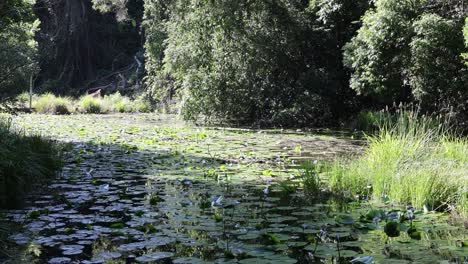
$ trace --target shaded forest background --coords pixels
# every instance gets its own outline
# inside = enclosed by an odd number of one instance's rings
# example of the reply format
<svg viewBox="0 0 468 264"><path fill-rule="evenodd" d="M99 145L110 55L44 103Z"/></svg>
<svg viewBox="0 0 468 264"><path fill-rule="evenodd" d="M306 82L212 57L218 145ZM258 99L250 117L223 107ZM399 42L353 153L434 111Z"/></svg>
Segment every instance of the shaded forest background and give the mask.
<svg viewBox="0 0 468 264"><path fill-rule="evenodd" d="M37 93L52 92L56 94L77 96L99 89L106 93L118 91L127 95L144 94L156 107L171 111L180 111L186 119L214 119L246 124L297 126L328 126L337 125L363 109L377 109L402 103L418 105L423 112L448 115L459 125L466 126L468 118L468 34L467 3L463 0L261 0L36 0L0 0L0 96L5 99L28 90L32 82Z"/></svg>

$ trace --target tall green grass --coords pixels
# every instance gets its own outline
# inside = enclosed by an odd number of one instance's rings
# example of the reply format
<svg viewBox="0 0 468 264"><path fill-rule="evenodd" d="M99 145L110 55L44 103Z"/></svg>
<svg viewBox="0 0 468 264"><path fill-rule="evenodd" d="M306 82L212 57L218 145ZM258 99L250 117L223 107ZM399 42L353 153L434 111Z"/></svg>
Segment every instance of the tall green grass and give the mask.
<svg viewBox="0 0 468 264"><path fill-rule="evenodd" d="M84 113L99 114L107 113L110 111L108 106L105 101L104 101L100 98L98 98L90 96L84 96L79 99L78 105L79 103L79 110Z"/></svg>
<svg viewBox="0 0 468 264"><path fill-rule="evenodd" d="M10 208L20 206L23 196L29 192L32 187L43 183L55 175L56 170L60 167L61 164L58 150L55 144L37 135L27 135L23 132L13 128L11 121L4 117L0 117L0 208Z"/></svg>
<svg viewBox="0 0 468 264"><path fill-rule="evenodd" d="M397 112L393 114L388 111L388 109L384 109L379 111L365 111L359 112L355 120L354 121L353 128L364 131L369 133L373 133L380 130L384 127L399 125L398 126L403 129L406 129L415 122L421 123L422 121L426 127L436 128L441 125L446 125L448 122L448 120L441 120L441 117L430 117L419 114L419 110L415 108L411 108L404 106L399 106Z"/></svg>
<svg viewBox="0 0 468 264"><path fill-rule="evenodd" d="M24 92L16 96L15 101L16 101L16 105L21 108L25 108L29 107L30 97L29 93L28 92ZM33 101L37 101L37 97L35 94L32 98Z"/></svg>
<svg viewBox="0 0 468 264"><path fill-rule="evenodd" d="M387 119L392 117L391 116L386 114L384 111L361 111L363 112L359 112L354 122L353 127L354 128L359 130L372 132L378 130L380 124L390 121Z"/></svg>
<svg viewBox="0 0 468 264"><path fill-rule="evenodd" d="M149 101L142 96L132 99L117 92L113 94L102 97L83 96L75 100L69 97L62 97L47 93L39 96L34 95L32 105L36 112L46 114L69 114L77 112L82 113L102 114L111 113L147 113L152 111L152 107ZM16 101L16 107L25 108L29 105L29 94L24 93L17 96Z"/></svg>
<svg viewBox="0 0 468 264"><path fill-rule="evenodd" d="M112 112L125 113L131 112L133 111L132 107L132 103L130 99L130 98L123 96L119 93L117 91L117 93L110 95L106 95L103 99L109 107Z"/></svg>
<svg viewBox="0 0 468 264"><path fill-rule="evenodd" d="M300 182L302 187L307 194L312 195L316 195L320 193L322 187L322 183L320 178L319 176L325 167L319 164L310 163L306 163L302 165L298 178Z"/></svg>
<svg viewBox="0 0 468 264"><path fill-rule="evenodd" d="M58 97L50 93L47 93L36 99L33 104L33 108L39 113L50 114L69 114L73 112L73 103L71 98L67 97Z"/></svg>
<svg viewBox="0 0 468 264"><path fill-rule="evenodd" d="M102 99L103 104L108 108L110 112L121 113L136 113L134 112L146 113L151 111L151 106L149 102L142 97L138 97L134 100L133 100L126 96L122 96L119 92L113 94L104 96Z"/></svg>
<svg viewBox="0 0 468 264"><path fill-rule="evenodd" d="M367 137L369 145L364 154L359 158L344 164L339 162L335 163L326 172L331 190L346 195L361 195L370 196L374 198L387 197L397 203L410 204L419 208L427 207L432 210L450 210L468 216L468 138L456 138L440 121L434 118L421 116L414 112L402 111L390 118L386 118L387 121L379 124L379 130L373 135Z"/></svg>

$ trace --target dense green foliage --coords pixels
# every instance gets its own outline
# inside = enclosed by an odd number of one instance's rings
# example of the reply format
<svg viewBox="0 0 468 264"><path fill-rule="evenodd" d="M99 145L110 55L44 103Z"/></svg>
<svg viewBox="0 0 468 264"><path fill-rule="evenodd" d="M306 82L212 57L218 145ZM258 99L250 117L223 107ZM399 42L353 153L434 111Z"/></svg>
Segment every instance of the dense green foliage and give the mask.
<svg viewBox="0 0 468 264"><path fill-rule="evenodd" d="M0 2L0 98L24 91L29 88L29 81L32 74L36 73L37 69L36 61L37 53L37 44L34 40L34 33L39 25L39 21L35 20L32 10L32 5L29 1L19 0L8 0Z"/></svg>
<svg viewBox="0 0 468 264"><path fill-rule="evenodd" d="M375 2L376 8L368 11L363 18L363 26L359 29L358 33L345 48L345 64L352 69L351 87L361 94L370 96L381 103L388 104L401 101L408 102L414 100L422 104L423 108L429 110L435 110L465 102L459 98L466 96L467 90L467 70L462 63L460 56L464 49L462 31L463 23L463 10L454 14L448 11L443 10L443 2L419 1L401 1L381 0Z"/></svg>
<svg viewBox="0 0 468 264"><path fill-rule="evenodd" d="M181 102L182 112L186 118L195 119L200 116L248 122L261 120L270 123L280 123L288 125L324 124L332 120L333 105L343 110L337 102L345 89L339 81L340 76L334 71L340 59L328 58L329 53L339 54L339 47L333 46L329 51L325 46L338 43L333 34L321 29L322 22L317 19L315 11L320 11L322 6L310 8L308 1L269 1L265 2L247 1L194 1L152 2L148 1L145 5L147 26L147 57L148 81L158 100L172 99L175 95ZM324 13L322 20L327 26L332 27L334 14ZM327 16L332 17L329 22Z"/></svg>
<svg viewBox="0 0 468 264"><path fill-rule="evenodd" d="M424 110L436 111L453 106L457 112L463 112L467 80L467 71L460 56L464 51L462 30L465 11L461 2L453 1L451 8L443 1L393 1L387 0L371 1L270 1L263 3L247 1L234 3L223 1L146 1L145 6L146 51L148 73L147 82L157 101L164 103L176 99L185 117L195 119L201 116L252 122L260 120L273 124L298 125L324 125L326 120L345 116L344 112L356 105L355 95L347 88L350 77L350 87L360 94L373 100L370 105L375 107L396 102L416 102L421 104ZM341 62L351 69L351 78ZM358 21L365 12L360 29ZM344 59L340 51L344 45Z"/></svg>
<svg viewBox="0 0 468 264"><path fill-rule="evenodd" d="M409 69L409 82L414 97L426 108L430 108L436 104L441 103L445 100L451 100L463 96L466 92L468 81L466 73L467 69L463 65L459 57L464 48L460 27L456 26L454 21L445 19L435 14L423 15L423 16L413 24L415 35L410 43L411 59Z"/></svg>
<svg viewBox="0 0 468 264"><path fill-rule="evenodd" d="M465 48L468 48L468 16L465 20L465 25L463 31L465 42ZM465 63L468 67L468 53L463 53L462 55L463 59L464 57Z"/></svg>
<svg viewBox="0 0 468 264"><path fill-rule="evenodd" d="M396 100L404 99L399 96L409 96L402 77L403 69L409 62L409 53L403 48L408 47L411 37L411 32L412 22L421 8L420 1L400 1L382 0L377 2L375 10L369 10L363 18L363 26L359 29L358 33L345 48L345 64L353 70L351 78L351 87L359 93L373 96L386 103L391 103Z"/></svg>
<svg viewBox="0 0 468 264"><path fill-rule="evenodd" d="M320 35L311 28L310 21L311 14L307 12L308 5L304 5L301 1L276 1L272 2L233 1L176 1L169 6L169 19L162 21L164 32L167 36L164 49L164 57L159 72L155 76L165 79L169 76L172 80L168 85L180 95L184 117L196 119L199 115L246 121L281 119L285 111L288 117L296 115L303 121L313 121L311 117L318 116L330 117L329 104L323 101L319 84L325 85L326 80L317 74L319 66L309 55L304 53L307 47L314 47L313 39ZM160 49L148 49L158 52L152 56L160 57ZM162 82L156 78L155 85Z"/></svg>
<svg viewBox="0 0 468 264"><path fill-rule="evenodd" d="M22 131L17 131L8 120L1 116L0 124L0 208L11 208L21 204L23 196L34 186L38 185L55 176L55 171L60 167L60 161L57 148L52 142L37 135L27 135Z"/></svg>
<svg viewBox="0 0 468 264"><path fill-rule="evenodd" d="M463 0L360 0L356 1L336 0L270 0L266 1L146 0L88 0L81 3L70 0L39 0L34 3L23 0L8 0L3 4L10 8L2 10L0 36L7 41L2 41L4 55L0 61L0 85L3 90L24 89L39 64L40 70L35 84L39 85L41 93L51 92L78 96L101 89L105 95L119 91L124 94L146 93L154 104L169 111L182 113L186 119L218 120L244 124L295 126L322 126L339 124L361 110L378 108L400 102L420 104L424 111L448 113L456 116L459 124L468 119L467 88L467 13ZM35 16L40 20L40 24L34 22Z"/></svg>

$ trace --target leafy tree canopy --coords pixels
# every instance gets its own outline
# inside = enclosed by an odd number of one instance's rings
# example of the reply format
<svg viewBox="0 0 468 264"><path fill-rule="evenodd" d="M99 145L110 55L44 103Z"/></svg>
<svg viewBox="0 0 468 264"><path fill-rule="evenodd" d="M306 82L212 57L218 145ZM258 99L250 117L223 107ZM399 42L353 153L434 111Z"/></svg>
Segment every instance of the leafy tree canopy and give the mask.
<svg viewBox="0 0 468 264"><path fill-rule="evenodd" d="M361 94L373 97L381 103L387 104L397 101L411 101L413 97L427 109L440 107L439 103L443 101L449 101L467 86L466 70L461 63L460 56L463 50L462 21L460 13L464 12L460 5L451 0L451 8L446 7L446 1L404 0L405 1L377 0L374 8L366 13L362 20L363 25L358 31L357 35L346 45L344 53L344 64L352 70L350 83L352 88Z"/></svg>
<svg viewBox="0 0 468 264"><path fill-rule="evenodd" d="M0 97L6 96L26 90L28 86L31 75L37 72L37 44L34 38L35 33L39 27L40 23L33 14L32 10L33 2L22 0L7 0L0 2L0 93Z"/></svg>

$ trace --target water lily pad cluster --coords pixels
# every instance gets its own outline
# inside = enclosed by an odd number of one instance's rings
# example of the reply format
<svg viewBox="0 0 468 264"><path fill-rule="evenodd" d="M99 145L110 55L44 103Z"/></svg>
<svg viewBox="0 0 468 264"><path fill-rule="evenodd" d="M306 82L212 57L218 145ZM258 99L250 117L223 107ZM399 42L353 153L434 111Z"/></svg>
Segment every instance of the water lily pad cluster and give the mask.
<svg viewBox="0 0 468 264"><path fill-rule="evenodd" d="M443 260L463 262L467 253L465 228L447 225L445 216L416 213L409 220L406 208L372 205L360 202L345 203L323 196L310 197L299 189L285 192L279 181L294 176L295 164L301 160L316 159L324 149L337 150L333 153L350 152L354 142L345 140L301 135L208 129L187 126L149 115L81 116L66 116L56 117L27 115L18 117L18 121L71 144L62 173L46 190L32 194L28 198L30 205L22 210L9 211L7 215L11 221L23 223L24 232L11 237L20 247L32 243L40 249L39 259L45 263L165 263L317 263L326 261L362 263L379 262L398 263Z"/></svg>

